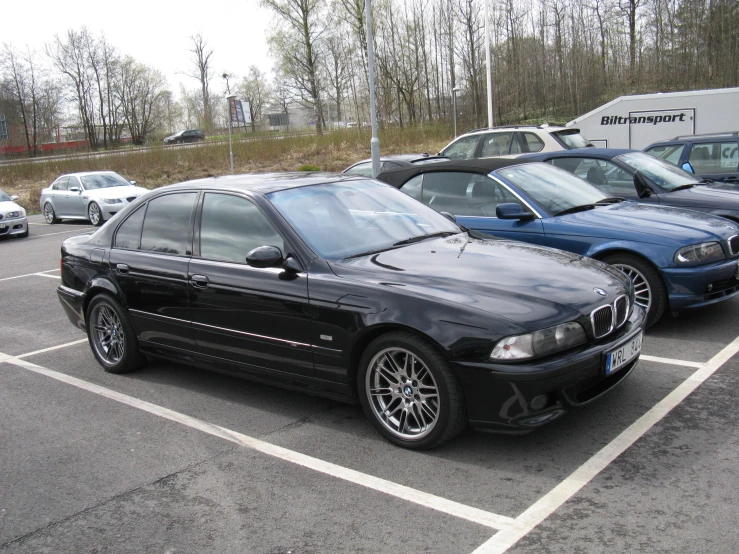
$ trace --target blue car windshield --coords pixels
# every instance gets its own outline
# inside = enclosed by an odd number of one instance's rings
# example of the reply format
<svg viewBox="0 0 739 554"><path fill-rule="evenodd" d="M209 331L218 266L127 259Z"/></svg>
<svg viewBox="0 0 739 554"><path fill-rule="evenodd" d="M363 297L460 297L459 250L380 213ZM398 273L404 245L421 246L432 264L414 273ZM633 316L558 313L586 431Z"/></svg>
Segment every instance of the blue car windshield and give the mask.
<svg viewBox="0 0 739 554"><path fill-rule="evenodd" d="M700 179L693 175L670 163L643 152L631 152L618 156L616 159L626 164L635 170L638 170L660 187L666 191L671 191L676 188L685 185L695 184L699 183Z"/></svg>
<svg viewBox="0 0 739 554"><path fill-rule="evenodd" d="M94 174L80 177L85 190L90 190L122 186L129 186L132 184L116 173L106 173L102 174Z"/></svg>
<svg viewBox="0 0 739 554"><path fill-rule="evenodd" d="M579 206L594 204L608 197L599 189L582 179L568 172L547 164L539 163L534 163L508 167L497 170L499 174L524 192L551 215Z"/></svg>
<svg viewBox="0 0 739 554"><path fill-rule="evenodd" d="M325 259L333 260L391 248L399 242L430 235L461 233L459 227L435 211L394 188L372 180L356 180L298 187L266 194L270 201L314 252Z"/></svg>

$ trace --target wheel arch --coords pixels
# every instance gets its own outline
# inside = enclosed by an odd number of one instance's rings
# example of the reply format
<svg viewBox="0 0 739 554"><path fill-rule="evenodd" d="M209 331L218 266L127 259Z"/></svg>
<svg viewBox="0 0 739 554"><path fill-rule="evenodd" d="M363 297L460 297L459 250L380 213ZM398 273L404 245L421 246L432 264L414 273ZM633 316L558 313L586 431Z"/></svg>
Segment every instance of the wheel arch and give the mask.
<svg viewBox="0 0 739 554"><path fill-rule="evenodd" d="M85 297L83 305L83 315L86 321L89 304L95 297L103 293L109 294L123 306L127 307L125 302L116 286L110 281L110 280L98 277L90 281L85 291Z"/></svg>

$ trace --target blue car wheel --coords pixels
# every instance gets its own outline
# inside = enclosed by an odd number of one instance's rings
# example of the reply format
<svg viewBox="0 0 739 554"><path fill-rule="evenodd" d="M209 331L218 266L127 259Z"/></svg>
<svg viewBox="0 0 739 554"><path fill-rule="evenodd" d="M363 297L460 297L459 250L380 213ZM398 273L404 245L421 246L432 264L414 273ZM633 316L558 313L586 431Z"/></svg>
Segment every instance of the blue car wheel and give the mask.
<svg viewBox="0 0 739 554"><path fill-rule="evenodd" d="M647 327L652 326L662 317L667 305L667 294L660 275L650 264L636 256L628 254L616 254L602 260L627 275L633 283L635 296L635 303L645 309L648 315Z"/></svg>

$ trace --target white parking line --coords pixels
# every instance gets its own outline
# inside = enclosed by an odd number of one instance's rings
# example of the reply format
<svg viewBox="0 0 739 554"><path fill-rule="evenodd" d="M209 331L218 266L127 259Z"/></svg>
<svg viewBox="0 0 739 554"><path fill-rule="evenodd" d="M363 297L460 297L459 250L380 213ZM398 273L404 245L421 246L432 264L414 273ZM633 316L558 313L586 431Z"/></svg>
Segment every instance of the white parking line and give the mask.
<svg viewBox="0 0 739 554"><path fill-rule="evenodd" d="M112 390L29 362L18 356L10 356L0 352L0 360L52 378L132 407L181 424L277 458L377 491L456 517L495 529L502 529L515 523L512 518L496 514L446 499L370 475L366 474L287 449L195 418ZM67 346L74 343L68 343L59 347ZM21 356L25 357L34 353L29 353Z"/></svg>
<svg viewBox="0 0 739 554"><path fill-rule="evenodd" d="M82 339L59 345L38 350L17 356L15 357L20 359L29 357L35 355L48 352L75 345L88 342L87 338Z"/></svg>
<svg viewBox="0 0 739 554"><path fill-rule="evenodd" d="M507 550L536 527L585 486L614 460L632 445L712 375L727 361L739 351L739 336L728 345L708 362L703 365L675 389L570 475L561 483L516 518L513 523L500 531L472 553L474 554L500 554Z"/></svg>
<svg viewBox="0 0 739 554"><path fill-rule="evenodd" d="M0 278L0 281L12 280L15 279L32 276L40 276L60 278L61 277L57 276L44 275L56 271L61 271L58 269L53 269L51 270L47 270L45 271L32 273L4 278Z"/></svg>
<svg viewBox="0 0 739 554"><path fill-rule="evenodd" d="M47 236L51 236L61 234L71 233L78 232L85 230L89 230L89 228L79 228L77 229L73 229L65 231L51 233L47 233L38 235L33 234L28 237L28 239L38 238L42 238Z"/></svg>
<svg viewBox="0 0 739 554"><path fill-rule="evenodd" d="M703 367L705 363L687 361L653 356L645 355L640 355L640 360L680 366L699 368Z"/></svg>

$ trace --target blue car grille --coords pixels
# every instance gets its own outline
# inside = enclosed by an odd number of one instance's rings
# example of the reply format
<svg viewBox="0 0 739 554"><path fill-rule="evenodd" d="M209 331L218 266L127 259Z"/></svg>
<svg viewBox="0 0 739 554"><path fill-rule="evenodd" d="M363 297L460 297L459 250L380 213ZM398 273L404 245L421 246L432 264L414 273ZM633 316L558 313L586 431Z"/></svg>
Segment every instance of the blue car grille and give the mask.
<svg viewBox="0 0 739 554"><path fill-rule="evenodd" d="M735 236L729 238L727 242L728 242L729 247L730 251L733 256L739 255L739 235L735 235Z"/></svg>
<svg viewBox="0 0 739 554"><path fill-rule="evenodd" d="M600 338L609 334L614 328L614 308L610 305L605 305L593 311L590 316L595 338Z"/></svg>

